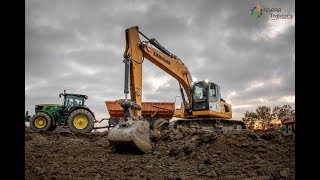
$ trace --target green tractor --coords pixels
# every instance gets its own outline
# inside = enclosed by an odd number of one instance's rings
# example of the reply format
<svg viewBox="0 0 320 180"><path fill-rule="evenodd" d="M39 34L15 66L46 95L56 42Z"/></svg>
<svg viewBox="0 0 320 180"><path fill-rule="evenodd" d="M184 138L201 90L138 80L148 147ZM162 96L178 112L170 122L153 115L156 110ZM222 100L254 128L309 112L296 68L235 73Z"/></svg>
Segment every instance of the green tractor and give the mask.
<svg viewBox="0 0 320 180"><path fill-rule="evenodd" d="M59 104L39 104L35 106L35 113L32 117L26 114L25 119L26 122L29 118L31 129L37 132L51 131L55 130L57 126L62 127L68 127L72 133L80 134L87 133L91 132L94 127L95 119L94 113L84 104L88 96L79 94L74 94L68 93L64 92L59 94L59 98L64 97L63 105Z"/></svg>

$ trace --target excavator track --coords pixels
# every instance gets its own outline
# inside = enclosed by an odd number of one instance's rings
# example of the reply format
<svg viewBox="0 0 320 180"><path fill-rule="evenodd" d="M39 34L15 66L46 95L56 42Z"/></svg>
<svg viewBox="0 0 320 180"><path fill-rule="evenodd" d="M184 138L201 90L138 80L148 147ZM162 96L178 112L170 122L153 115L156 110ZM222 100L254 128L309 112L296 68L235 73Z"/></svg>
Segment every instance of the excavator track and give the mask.
<svg viewBox="0 0 320 180"><path fill-rule="evenodd" d="M172 128L176 128L180 126L191 128L199 129L208 131L221 132L237 129L239 130L244 129L246 129L246 126L244 122L239 120L226 119L212 118L189 118L187 119L178 119L171 122L170 121L169 127Z"/></svg>

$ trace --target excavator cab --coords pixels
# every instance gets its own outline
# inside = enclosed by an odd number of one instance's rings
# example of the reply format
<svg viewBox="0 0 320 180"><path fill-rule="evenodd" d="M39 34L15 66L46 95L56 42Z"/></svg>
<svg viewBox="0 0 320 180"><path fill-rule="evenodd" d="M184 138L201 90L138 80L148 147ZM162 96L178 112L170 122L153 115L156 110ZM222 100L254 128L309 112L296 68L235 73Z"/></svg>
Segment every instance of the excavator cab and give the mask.
<svg viewBox="0 0 320 180"><path fill-rule="evenodd" d="M201 81L197 82L194 82L192 88L191 92L192 94L192 110L196 111L209 110L213 111L220 112L220 101L221 97L219 84L218 86L217 84L207 81Z"/></svg>

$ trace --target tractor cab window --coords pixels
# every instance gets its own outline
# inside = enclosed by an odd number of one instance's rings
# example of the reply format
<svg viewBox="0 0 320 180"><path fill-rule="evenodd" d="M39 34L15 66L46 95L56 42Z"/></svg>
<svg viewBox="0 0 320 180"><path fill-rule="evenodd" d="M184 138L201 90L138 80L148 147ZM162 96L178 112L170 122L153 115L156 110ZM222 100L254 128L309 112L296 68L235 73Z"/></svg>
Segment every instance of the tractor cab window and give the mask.
<svg viewBox="0 0 320 180"><path fill-rule="evenodd" d="M72 107L73 105L73 98L71 97L66 97L65 104L66 107Z"/></svg>
<svg viewBox="0 0 320 180"><path fill-rule="evenodd" d="M84 98L80 97L72 96L68 96L67 98L66 96L65 105L67 107L80 106L84 104Z"/></svg>
<svg viewBox="0 0 320 180"><path fill-rule="evenodd" d="M74 104L76 104L78 106L84 105L83 104L84 101L82 97L75 97L74 100Z"/></svg>

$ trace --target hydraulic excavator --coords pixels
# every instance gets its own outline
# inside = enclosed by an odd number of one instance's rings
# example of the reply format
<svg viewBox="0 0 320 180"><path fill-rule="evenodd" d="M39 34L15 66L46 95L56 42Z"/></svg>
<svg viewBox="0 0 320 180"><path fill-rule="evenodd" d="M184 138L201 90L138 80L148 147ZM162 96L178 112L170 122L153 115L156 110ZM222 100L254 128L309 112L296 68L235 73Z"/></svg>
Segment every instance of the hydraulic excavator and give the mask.
<svg viewBox="0 0 320 180"><path fill-rule="evenodd" d="M142 93L142 67L144 59L147 59L177 80L179 84L182 102L181 109L176 111L174 116L180 119L175 121L172 127L180 125L189 127L194 126L203 129L222 132L233 129L245 129L245 123L239 120L231 120L232 116L232 107L222 99L219 85L209 81L201 81L193 82L191 74L185 64L175 55L162 46L155 38L149 38L141 32L139 30L138 26L134 26L125 30L126 46L124 54L125 72L125 81L124 86L125 100L121 103L125 116L108 134L108 140L117 149L128 148L132 145L137 148L146 153L151 152L152 148L150 141L149 130L150 132L149 122L143 119L141 115ZM130 91L131 99L128 100L129 86L130 84ZM145 38L145 41L141 41L139 34Z"/></svg>

